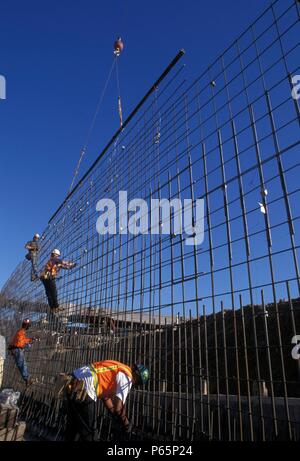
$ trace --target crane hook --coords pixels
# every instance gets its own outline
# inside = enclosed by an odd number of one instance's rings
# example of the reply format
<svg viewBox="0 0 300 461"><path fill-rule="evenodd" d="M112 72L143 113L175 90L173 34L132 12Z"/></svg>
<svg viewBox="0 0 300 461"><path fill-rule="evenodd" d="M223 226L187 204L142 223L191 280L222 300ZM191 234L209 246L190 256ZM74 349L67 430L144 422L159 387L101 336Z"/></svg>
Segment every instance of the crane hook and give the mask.
<svg viewBox="0 0 300 461"><path fill-rule="evenodd" d="M116 41L114 43L114 54L116 57L120 56L120 55L124 48L124 45L122 40L121 37L118 37Z"/></svg>

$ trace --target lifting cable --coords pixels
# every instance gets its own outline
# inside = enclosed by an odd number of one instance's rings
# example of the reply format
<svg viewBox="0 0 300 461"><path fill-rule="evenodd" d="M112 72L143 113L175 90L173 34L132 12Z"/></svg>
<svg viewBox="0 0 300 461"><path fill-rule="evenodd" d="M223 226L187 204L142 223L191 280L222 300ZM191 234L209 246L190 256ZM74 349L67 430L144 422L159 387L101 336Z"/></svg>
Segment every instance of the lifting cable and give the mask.
<svg viewBox="0 0 300 461"><path fill-rule="evenodd" d="M68 192L68 196L70 194L73 188L76 179L79 173L80 168L83 158L87 151L90 139L91 136L95 125L98 114L104 98L108 85L112 75L112 73L116 64L116 57L114 57L113 62L113 63L110 70L104 87L100 97L90 126L87 134L86 141L83 148L81 150L80 156L74 175L71 185Z"/></svg>
<svg viewBox="0 0 300 461"><path fill-rule="evenodd" d="M101 106L110 80L115 66L116 68L117 87L118 95L118 110L120 121L120 126L122 129L123 123L122 106L121 97L119 76L118 63L118 58L125 47L120 36L114 43L114 56L113 63L111 67L110 71L103 90L97 105L95 113L90 126L84 146L81 150L80 156L74 175L68 194L69 195L73 188L76 179L79 173L80 168L83 158L87 151L91 135L93 131L98 114Z"/></svg>
<svg viewBox="0 0 300 461"><path fill-rule="evenodd" d="M117 82L118 100L118 110L120 122L120 126L122 129L123 125L123 121L122 106L121 96L120 83L119 77L118 60L118 56L117 54L115 58L116 62L116 74Z"/></svg>

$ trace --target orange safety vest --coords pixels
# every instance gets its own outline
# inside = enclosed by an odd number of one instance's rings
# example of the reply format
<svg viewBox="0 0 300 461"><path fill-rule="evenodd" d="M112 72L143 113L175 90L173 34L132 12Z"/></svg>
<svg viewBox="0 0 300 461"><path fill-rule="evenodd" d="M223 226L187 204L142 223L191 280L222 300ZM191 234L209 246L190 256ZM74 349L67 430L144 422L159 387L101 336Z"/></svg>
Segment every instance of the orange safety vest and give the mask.
<svg viewBox="0 0 300 461"><path fill-rule="evenodd" d="M117 361L109 360L104 360L106 361L96 362L90 365L90 368L94 379L94 383L96 391L98 397L111 397L115 395L116 389L116 375L120 372L122 372L128 377L132 380L132 372L130 367Z"/></svg>
<svg viewBox="0 0 300 461"><path fill-rule="evenodd" d="M61 261L56 258L51 258L47 263L45 266L43 273L41 274L41 278L46 279L52 278L56 278L57 275L61 267L62 267L61 262Z"/></svg>

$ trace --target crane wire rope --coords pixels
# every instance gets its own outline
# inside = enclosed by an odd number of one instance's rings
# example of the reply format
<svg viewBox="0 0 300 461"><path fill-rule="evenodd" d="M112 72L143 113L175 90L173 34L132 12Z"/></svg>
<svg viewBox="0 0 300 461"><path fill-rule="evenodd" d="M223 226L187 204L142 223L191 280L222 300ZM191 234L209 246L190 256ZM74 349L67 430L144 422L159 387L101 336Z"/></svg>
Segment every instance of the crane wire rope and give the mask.
<svg viewBox="0 0 300 461"><path fill-rule="evenodd" d="M77 177L79 173L80 167L84 157L87 151L91 136L95 126L96 120L102 104L106 91L112 75L112 73L116 64L116 57L114 57L113 62L106 81L102 92L98 101L98 102L92 121L87 134L86 141L83 148L81 150L80 156L72 181L71 185L68 192L68 196L70 194L72 190Z"/></svg>

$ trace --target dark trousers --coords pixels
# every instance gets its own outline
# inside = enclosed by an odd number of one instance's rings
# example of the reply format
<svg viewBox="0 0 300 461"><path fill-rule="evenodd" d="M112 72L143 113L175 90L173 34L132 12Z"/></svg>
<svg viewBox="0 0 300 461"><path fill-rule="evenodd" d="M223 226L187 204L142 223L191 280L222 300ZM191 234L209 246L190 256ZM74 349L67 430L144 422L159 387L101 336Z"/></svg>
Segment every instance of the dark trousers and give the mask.
<svg viewBox="0 0 300 461"><path fill-rule="evenodd" d="M67 406L67 420L65 438L66 441L75 441L78 433L79 437L79 441L97 441L96 407L96 402L91 399L87 396L86 401L82 402L75 401L68 396L66 404Z"/></svg>
<svg viewBox="0 0 300 461"><path fill-rule="evenodd" d="M57 294L57 290L56 283L55 279L42 279L42 282L45 288L45 290L48 301L49 306L51 309L58 308L59 306Z"/></svg>

